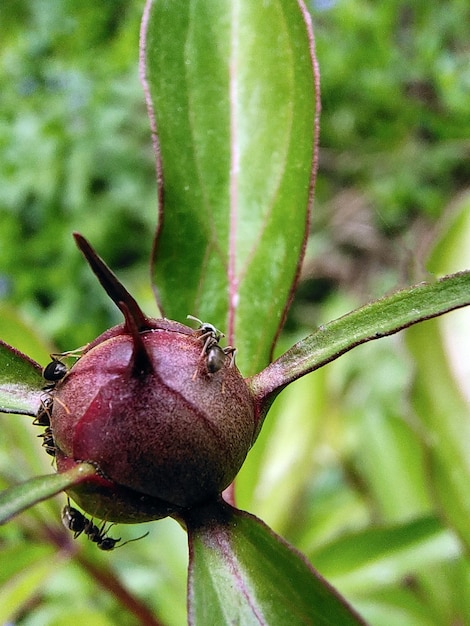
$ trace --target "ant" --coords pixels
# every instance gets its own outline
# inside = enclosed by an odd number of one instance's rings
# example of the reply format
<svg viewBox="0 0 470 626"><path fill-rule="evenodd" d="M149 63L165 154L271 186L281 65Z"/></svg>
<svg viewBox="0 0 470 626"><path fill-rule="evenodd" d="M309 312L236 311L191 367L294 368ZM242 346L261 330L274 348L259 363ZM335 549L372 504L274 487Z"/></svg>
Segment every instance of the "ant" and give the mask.
<svg viewBox="0 0 470 626"><path fill-rule="evenodd" d="M204 343L201 353L201 357L206 355L206 365L208 372L212 374L220 370L224 366L227 356L231 357L230 365L233 365L235 356L236 349L229 346L225 348L220 347L219 342L225 335L213 325L207 322L203 322L198 318L189 314L187 318L197 322L199 325L198 331L199 335L198 339L203 341Z"/></svg>
<svg viewBox="0 0 470 626"><path fill-rule="evenodd" d="M221 348L217 343L209 346L209 347L206 351L206 363L207 369L209 373L214 373L220 370L224 366L227 356L231 357L230 365L233 365L236 349L231 347Z"/></svg>
<svg viewBox="0 0 470 626"><path fill-rule="evenodd" d="M52 361L43 368L42 375L46 383L42 388L45 392L41 398L39 407L32 425L45 426L45 431L37 437L43 438L42 445L47 453L52 456L56 456L56 450L51 425L51 418L54 402L53 397L55 388L58 382L62 380L68 373L68 367L61 361L59 357L72 357L79 358L83 347L73 351L50 355Z"/></svg>
<svg viewBox="0 0 470 626"><path fill-rule="evenodd" d="M53 402L52 398L50 396L46 396L45 398L41 400L39 408L34 420L33 421L33 425L42 426L50 426L50 419L52 410Z"/></svg>
<svg viewBox="0 0 470 626"><path fill-rule="evenodd" d="M46 397L41 399L40 405L37 413L33 421L33 425L44 426L46 430L41 434L37 436L43 438L43 442L42 445L47 453L52 456L55 456L56 450L53 436L50 424L50 419L52 410L53 402L52 398L48 395Z"/></svg>
<svg viewBox="0 0 470 626"><path fill-rule="evenodd" d="M211 345L218 344L221 338L223 338L225 335L213 325L207 322L203 322L198 318L191 315L187 315L187 319L191 319L199 324L199 329L198 327L197 332L201 333L199 335L199 339L204 340L204 344L203 349L201 354L205 353Z"/></svg>
<svg viewBox="0 0 470 626"><path fill-rule="evenodd" d="M74 539L78 538L80 534L84 533L92 542L96 543L98 548L104 551L110 551L115 549L117 543L121 541L121 538L116 539L108 536L105 528L106 522L103 522L101 527L96 526L92 521L68 503L64 508L62 512L62 521L65 527L74 533ZM140 537L127 541L116 547L122 547L128 543L145 537L149 534L148 532Z"/></svg>
<svg viewBox="0 0 470 626"><path fill-rule="evenodd" d="M48 391L53 391L55 388L58 382L64 378L68 372L67 366L60 360L57 357L62 355L50 355L52 360L49 364L44 367L42 371L42 375L46 383L43 387L43 390Z"/></svg>
<svg viewBox="0 0 470 626"><path fill-rule="evenodd" d="M53 390L58 382L66 376L69 370L67 366L62 362L61 358L71 357L76 358L80 358L82 352L84 347L61 353L56 353L50 354L52 361L47 365L46 365L42 371L42 376L46 381L46 385L42 388L45 390Z"/></svg>
<svg viewBox="0 0 470 626"><path fill-rule="evenodd" d="M54 355L51 356L53 360L47 365L43 368L42 374L43 378L47 381L48 385L46 387L52 386L52 389L58 381L64 378L68 371L67 366Z"/></svg>
<svg viewBox="0 0 470 626"><path fill-rule="evenodd" d="M47 454L54 456L56 455L56 449L54 440L51 428L48 425L44 431L45 432L37 436L43 438L42 446L43 446Z"/></svg>

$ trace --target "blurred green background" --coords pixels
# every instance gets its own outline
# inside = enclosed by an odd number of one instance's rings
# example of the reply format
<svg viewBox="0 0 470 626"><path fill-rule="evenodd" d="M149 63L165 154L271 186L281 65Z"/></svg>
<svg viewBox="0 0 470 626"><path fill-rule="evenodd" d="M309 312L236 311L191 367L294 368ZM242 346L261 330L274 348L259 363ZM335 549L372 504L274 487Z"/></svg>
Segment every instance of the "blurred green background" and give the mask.
<svg viewBox="0 0 470 626"><path fill-rule="evenodd" d="M16 307L62 349L82 344L118 318L74 248L70 234L76 228L88 236L107 261L147 302L150 298L146 268L156 216L154 162L144 101L138 75L138 40L143 1L113 0L98 5L88 0L78 3L61 0L13 0L1 7L0 121L0 298ZM407 283L421 268L409 267L424 239L454 199L467 188L470 173L468 154L470 133L468 39L468 2L455 0L450 3L389 1L378 4L357 1L319 2L313 10L317 48L322 77L321 154L311 244L299 297L300 303L317 303L339 286L362 296L383 292L383 284Z"/></svg>
<svg viewBox="0 0 470 626"><path fill-rule="evenodd" d="M434 454L436 444L450 456L459 438L465 451L469 426L467 353L469 318L453 314L441 323L433 322L396 337L365 346L290 387L278 400L239 478L240 505L255 513L300 548L374 625L470 625L470 541L464 529L470 494L446 500ZM156 314L149 279L149 258L156 221L156 181L148 119L138 75L138 40L143 1L11 0L0 7L0 337L45 364L51 349L67 350L82 345L121 319L73 245L71 231L78 230L88 237L149 314ZM283 350L316 326L394 288L470 266L470 58L468 1L320 0L311 4L322 83L321 151L311 235L299 289L278 350ZM137 624L128 613L121 613L119 594L103 591L63 536L58 514L63 498L26 513L0 531L0 558L12 564L0 573L0 607L14 606L0 616L20 624ZM79 539L81 553L106 572L114 572L168 624L185 623L185 536L174 522L150 524L151 537L105 556ZM2 485L51 469L27 420L1 416L0 476ZM140 528L119 528L119 537L139 536ZM464 483L469 476L463 459L455 465ZM439 429L443 423L455 431L447 440ZM51 531L62 539L51 541Z"/></svg>

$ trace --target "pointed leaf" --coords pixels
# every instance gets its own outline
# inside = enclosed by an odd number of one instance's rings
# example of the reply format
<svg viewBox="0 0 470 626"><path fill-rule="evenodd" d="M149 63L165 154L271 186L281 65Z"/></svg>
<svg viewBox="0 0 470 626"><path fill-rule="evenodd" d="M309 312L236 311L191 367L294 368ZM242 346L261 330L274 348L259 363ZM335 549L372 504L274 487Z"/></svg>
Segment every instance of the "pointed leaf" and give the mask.
<svg viewBox="0 0 470 626"><path fill-rule="evenodd" d="M390 335L421 321L441 315L450 311L470 304L470 270L442 278L433 283L422 283L400 291L364 306L340 318L318 328L316 332L303 339L257 375L252 377L251 386L258 399L262 413L269 405L275 395L287 384L335 359L355 347L366 342Z"/></svg>
<svg viewBox="0 0 470 626"><path fill-rule="evenodd" d="M164 194L160 186L160 217L155 250L155 279L166 316L183 321L190 312L226 331L228 342L238 348L238 364L246 375L266 365L296 279L306 238L316 157L318 101L318 74L314 60L311 24L303 3L296 0L272 0L266 3L249 0L173 0L148 0L142 30L142 70L151 120L158 137L156 141L159 169L164 181Z"/></svg>
<svg viewBox="0 0 470 626"><path fill-rule="evenodd" d="M0 340L0 412L13 413L23 413L35 416L39 407L41 392L44 382L41 366L19 351Z"/></svg>
<svg viewBox="0 0 470 626"><path fill-rule="evenodd" d="M189 621L192 626L204 626L208 624L273 625L287 624L291 626L309 624L342 626L363 624L363 622L337 593L310 565L306 559L255 517L220 503L204 512L198 511L198 519L188 521L190 552L189 581Z"/></svg>
<svg viewBox="0 0 470 626"><path fill-rule="evenodd" d="M70 487L78 484L96 474L96 470L92 465L85 463L81 463L64 472L43 476L36 477L25 482L14 486L0 493L0 524L3 524L22 511Z"/></svg>

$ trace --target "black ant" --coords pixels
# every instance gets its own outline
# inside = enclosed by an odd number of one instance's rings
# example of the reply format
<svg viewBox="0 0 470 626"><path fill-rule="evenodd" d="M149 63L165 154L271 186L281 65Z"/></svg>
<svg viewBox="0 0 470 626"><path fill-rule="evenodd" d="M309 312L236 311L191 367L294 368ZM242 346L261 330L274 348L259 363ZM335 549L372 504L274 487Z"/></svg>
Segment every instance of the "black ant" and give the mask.
<svg viewBox="0 0 470 626"><path fill-rule="evenodd" d="M121 541L121 538L116 539L108 536L105 528L106 522L103 522L101 527L96 526L93 521L89 519L79 511L67 503L62 512L62 521L65 527L74 533L74 540L83 533L93 542L96 543L98 548L104 551L110 551L115 549L117 543ZM143 538L149 534L148 532L140 537L127 541L116 547L122 547L128 543Z"/></svg>
<svg viewBox="0 0 470 626"><path fill-rule="evenodd" d="M59 353L51 354L50 356L52 360L48 365L46 365L42 371L42 376L46 381L46 385L42 388L45 390L53 390L58 382L66 376L68 372L68 368L61 359L67 357L80 358L82 352L84 347L75 350Z"/></svg>
<svg viewBox="0 0 470 626"><path fill-rule="evenodd" d="M226 357L230 355L231 359L230 365L233 365L236 349L231 347L221 348L217 343L209 346L209 347L206 351L206 363L207 369L209 373L214 373L220 370L224 366L226 359Z"/></svg>
<svg viewBox="0 0 470 626"><path fill-rule="evenodd" d="M46 365L42 371L42 375L46 382L47 383L43 386L43 390L48 391L52 391L56 387L57 383L65 377L68 372L67 366L54 355L51 355L52 361L47 365Z"/></svg>
<svg viewBox="0 0 470 626"><path fill-rule="evenodd" d="M68 371L67 367L63 362L51 355L53 360L47 365L43 368L42 374L43 378L49 383L56 383L63 378L64 378Z"/></svg>
<svg viewBox="0 0 470 626"><path fill-rule="evenodd" d="M201 354L204 354L209 348L211 346L219 343L220 339L224 337L225 335L213 325L207 322L203 322L198 318L191 315L187 315L187 319L190 319L197 322L199 324L199 328L196 330L199 334L199 339L204 340L204 345Z"/></svg>
<svg viewBox="0 0 470 626"><path fill-rule="evenodd" d="M45 432L37 436L43 438L42 446L43 446L47 454L54 456L56 455L56 449L54 440L51 428L48 425L44 431Z"/></svg>
<svg viewBox="0 0 470 626"><path fill-rule="evenodd" d="M52 431L50 425L51 417L53 406L53 393L57 383L65 377L69 371L66 365L61 361L59 357L74 357L79 358L82 348L73 351L50 355L52 360L42 371L42 375L46 383L42 389L46 392L41 398L40 404L36 415L32 425L45 426L45 431L37 437L43 438L43 446L48 454L52 456L56 456L56 449Z"/></svg>
<svg viewBox="0 0 470 626"><path fill-rule="evenodd" d="M224 366L227 356L231 356L231 360L230 365L233 365L235 356L236 349L229 346L225 348L220 347L219 342L225 335L213 325L207 322L203 322L199 319L189 314L186 318L196 321L199 325L197 331L199 334L198 339L205 341L201 352L201 356L206 355L206 365L208 372L212 374L220 370Z"/></svg>
<svg viewBox="0 0 470 626"><path fill-rule="evenodd" d="M52 410L53 402L52 398L49 396L47 396L42 399L37 413L33 421L33 425L42 426L50 426L50 419Z"/></svg>
<svg viewBox="0 0 470 626"><path fill-rule="evenodd" d="M42 445L47 453L52 456L55 456L56 450L53 436L50 424L50 419L52 410L53 402L52 398L48 394L45 398L41 398L40 406L33 422L33 425L44 426L46 430L41 434L37 436L43 438L43 441Z"/></svg>

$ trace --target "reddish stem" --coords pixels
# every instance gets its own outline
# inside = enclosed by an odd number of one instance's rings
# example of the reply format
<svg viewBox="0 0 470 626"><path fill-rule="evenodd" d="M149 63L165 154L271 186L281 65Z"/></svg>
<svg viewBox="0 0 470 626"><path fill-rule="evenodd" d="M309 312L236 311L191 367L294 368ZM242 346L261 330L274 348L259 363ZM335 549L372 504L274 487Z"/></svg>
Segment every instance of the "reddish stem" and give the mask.
<svg viewBox="0 0 470 626"><path fill-rule="evenodd" d="M110 570L99 567L94 563L86 558L83 554L79 553L76 557L76 561L98 582L101 587L105 589L133 615L135 616L140 624L144 626L164 626L164 624L155 617L150 609L139 600L123 586L121 582Z"/></svg>
<svg viewBox="0 0 470 626"><path fill-rule="evenodd" d="M133 595L122 583L109 567L104 567L96 564L83 555L82 549L74 540L70 541L71 535L61 527L44 524L43 527L44 538L51 543L57 546L62 555L66 555L75 562L97 582L98 586L110 593L122 607L135 617L139 624L146 626L165 626L141 600Z"/></svg>

